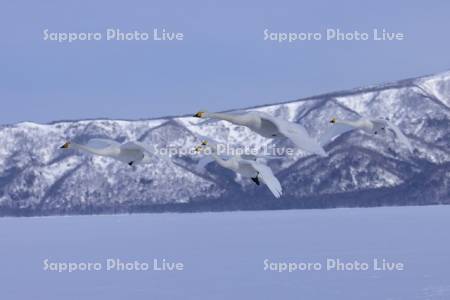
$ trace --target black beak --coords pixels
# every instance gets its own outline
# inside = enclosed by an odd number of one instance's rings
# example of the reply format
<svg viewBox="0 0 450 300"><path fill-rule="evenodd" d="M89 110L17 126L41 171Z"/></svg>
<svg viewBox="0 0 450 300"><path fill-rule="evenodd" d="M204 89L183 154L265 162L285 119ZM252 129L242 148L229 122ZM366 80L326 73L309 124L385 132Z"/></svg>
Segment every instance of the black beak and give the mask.
<svg viewBox="0 0 450 300"><path fill-rule="evenodd" d="M193 117L200 118L202 118L203 112L197 112L197 113L193 115Z"/></svg>
<svg viewBox="0 0 450 300"><path fill-rule="evenodd" d="M60 149L65 149L69 148L70 143L68 142L65 143L65 144L60 147Z"/></svg>

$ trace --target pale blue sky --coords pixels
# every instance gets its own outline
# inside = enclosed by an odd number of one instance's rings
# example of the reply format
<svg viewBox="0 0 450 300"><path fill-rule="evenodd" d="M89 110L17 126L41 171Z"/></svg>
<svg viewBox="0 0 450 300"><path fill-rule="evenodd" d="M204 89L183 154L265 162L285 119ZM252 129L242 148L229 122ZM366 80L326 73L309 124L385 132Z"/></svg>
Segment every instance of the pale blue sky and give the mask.
<svg viewBox="0 0 450 300"><path fill-rule="evenodd" d="M246 1L116 1L20 1L3 1L0 13L0 95L2 102L0 123L11 123L25 120L43 122L64 119L95 118L103 117L133 119L192 113L200 109L212 111L291 100L316 94L438 72L450 69L450 41L448 37L450 1L430 1L417 3L412 1ZM144 42L80 42L69 44L43 41L43 30L47 28L53 32L84 31L102 32L111 27L127 30L151 31L156 27L185 33L185 41L172 43ZM374 28L384 28L405 33L407 40L399 42L347 42L317 41L279 44L262 40L265 27L273 31L295 32L304 31L322 32L327 28L340 28L345 31L370 31Z"/></svg>

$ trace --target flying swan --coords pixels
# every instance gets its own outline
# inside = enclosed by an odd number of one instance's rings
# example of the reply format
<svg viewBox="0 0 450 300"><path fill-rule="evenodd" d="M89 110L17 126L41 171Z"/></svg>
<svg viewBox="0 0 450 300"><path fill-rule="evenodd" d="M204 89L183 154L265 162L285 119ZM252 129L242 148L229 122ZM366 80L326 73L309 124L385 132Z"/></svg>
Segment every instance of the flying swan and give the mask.
<svg viewBox="0 0 450 300"><path fill-rule="evenodd" d="M207 147L211 151L210 155L203 158L198 162L202 169L210 162L215 161L221 166L231 170L245 177L249 177L256 185L260 185L261 183L266 184L269 189L276 198L280 198L282 194L282 188L280 183L273 173L271 169L266 165L256 161L257 156L250 155L232 156L228 159L223 159L218 155L215 147ZM204 141L194 149L198 153L208 145L208 141Z"/></svg>
<svg viewBox="0 0 450 300"><path fill-rule="evenodd" d="M305 151L323 156L327 156L327 155L323 148L316 140L311 137L302 125L274 117L266 113L253 111L240 114L218 113L209 113L200 111L195 114L194 117L201 118L208 118L227 121L237 125L245 126L262 136L268 138L274 138L283 137L290 140L299 148Z"/></svg>
<svg viewBox="0 0 450 300"><path fill-rule="evenodd" d="M353 121L349 120L342 120L334 118L330 121L334 126L329 130L321 137L320 142L322 146L326 145L329 142L336 137L346 132L357 129L361 130L369 134L380 135L386 136L389 133L393 134L394 138L395 138L402 144L406 146L411 153L413 153L413 148L409 140L397 126L388 120L382 119L374 119L362 118Z"/></svg>
<svg viewBox="0 0 450 300"><path fill-rule="evenodd" d="M59 148L64 149L72 148L80 150L84 152L105 157L109 157L128 164L128 165L133 166L137 164L144 164L150 162L150 155L155 154L156 150L138 142L129 142L121 144L113 140L96 138L88 140L88 143L84 145L71 142L67 142Z"/></svg>

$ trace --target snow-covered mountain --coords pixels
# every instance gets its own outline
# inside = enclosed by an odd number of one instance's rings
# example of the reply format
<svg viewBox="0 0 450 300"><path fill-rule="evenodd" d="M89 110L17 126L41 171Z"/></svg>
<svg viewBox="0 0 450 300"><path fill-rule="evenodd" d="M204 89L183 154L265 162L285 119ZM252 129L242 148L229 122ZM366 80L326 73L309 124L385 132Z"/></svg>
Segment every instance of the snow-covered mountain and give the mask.
<svg viewBox="0 0 450 300"><path fill-rule="evenodd" d="M231 173L213 164L208 167L209 172L204 173L194 170L198 157L186 154L173 157L171 162L154 156L153 163L132 168L114 160L57 149L67 140L82 142L94 137L107 137L121 142L135 140L153 144L160 148L181 149L187 152L197 144L196 134L208 136L231 145L257 147L274 144L280 147L291 147L288 141L272 141L259 136L247 129L224 122L212 124L197 125L198 120L187 116L134 121L114 120L96 120L64 121L48 124L24 123L0 126L0 211L2 215L25 215L129 212L174 210L179 211L329 207L450 203L450 72L371 87L339 92L283 103L251 108L303 124L313 137L318 137L328 129L330 118L383 117L388 117L401 128L411 141L415 149L413 155L393 140L365 134L357 131L344 134L325 147L329 154L326 158L304 154L269 162L284 187L284 197L276 200L265 187L257 187L249 180L237 178Z"/></svg>

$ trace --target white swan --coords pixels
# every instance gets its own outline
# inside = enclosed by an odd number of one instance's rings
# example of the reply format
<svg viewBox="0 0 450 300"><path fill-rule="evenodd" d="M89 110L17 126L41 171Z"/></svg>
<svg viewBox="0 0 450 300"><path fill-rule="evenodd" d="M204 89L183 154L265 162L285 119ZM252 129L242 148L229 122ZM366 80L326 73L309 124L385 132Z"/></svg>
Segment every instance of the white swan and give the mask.
<svg viewBox="0 0 450 300"><path fill-rule="evenodd" d="M86 145L71 142L67 142L59 148L64 149L74 148L91 154L112 158L120 161L126 163L131 166L138 164L148 163L150 160L150 156L155 154L156 150L138 142L129 142L121 144L113 140L96 138L94 139L90 139Z"/></svg>
<svg viewBox="0 0 450 300"><path fill-rule="evenodd" d="M337 136L354 129L359 129L369 134L380 135L385 135L389 132L393 134L396 139L401 143L406 146L411 153L413 153L413 148L409 140L397 126L388 120L382 119L375 119L361 118L357 120L353 121L349 120L342 120L334 118L329 122L335 125L323 135L320 140L321 145L325 145Z"/></svg>
<svg viewBox="0 0 450 300"><path fill-rule="evenodd" d="M218 120L224 120L237 125L245 126L262 136L269 138L285 137L292 141L297 147L305 151L323 156L327 156L327 155L323 148L316 140L309 136L308 132L306 130L302 125L274 117L266 113L253 111L240 114L219 113L197 112L193 117L202 118L210 118Z"/></svg>
<svg viewBox="0 0 450 300"><path fill-rule="evenodd" d="M231 170L245 177L250 177L255 184L260 185L261 183L266 184L269 189L276 198L282 197L282 188L280 183L273 173L271 169L266 165L256 161L256 156L249 155L233 156L228 159L221 158L217 153L215 147L208 147L211 151L211 157L207 156L199 161L199 165L203 168L210 162L215 161L221 166ZM196 152L199 152L203 147L207 146L208 142L204 140L201 145L196 147Z"/></svg>

